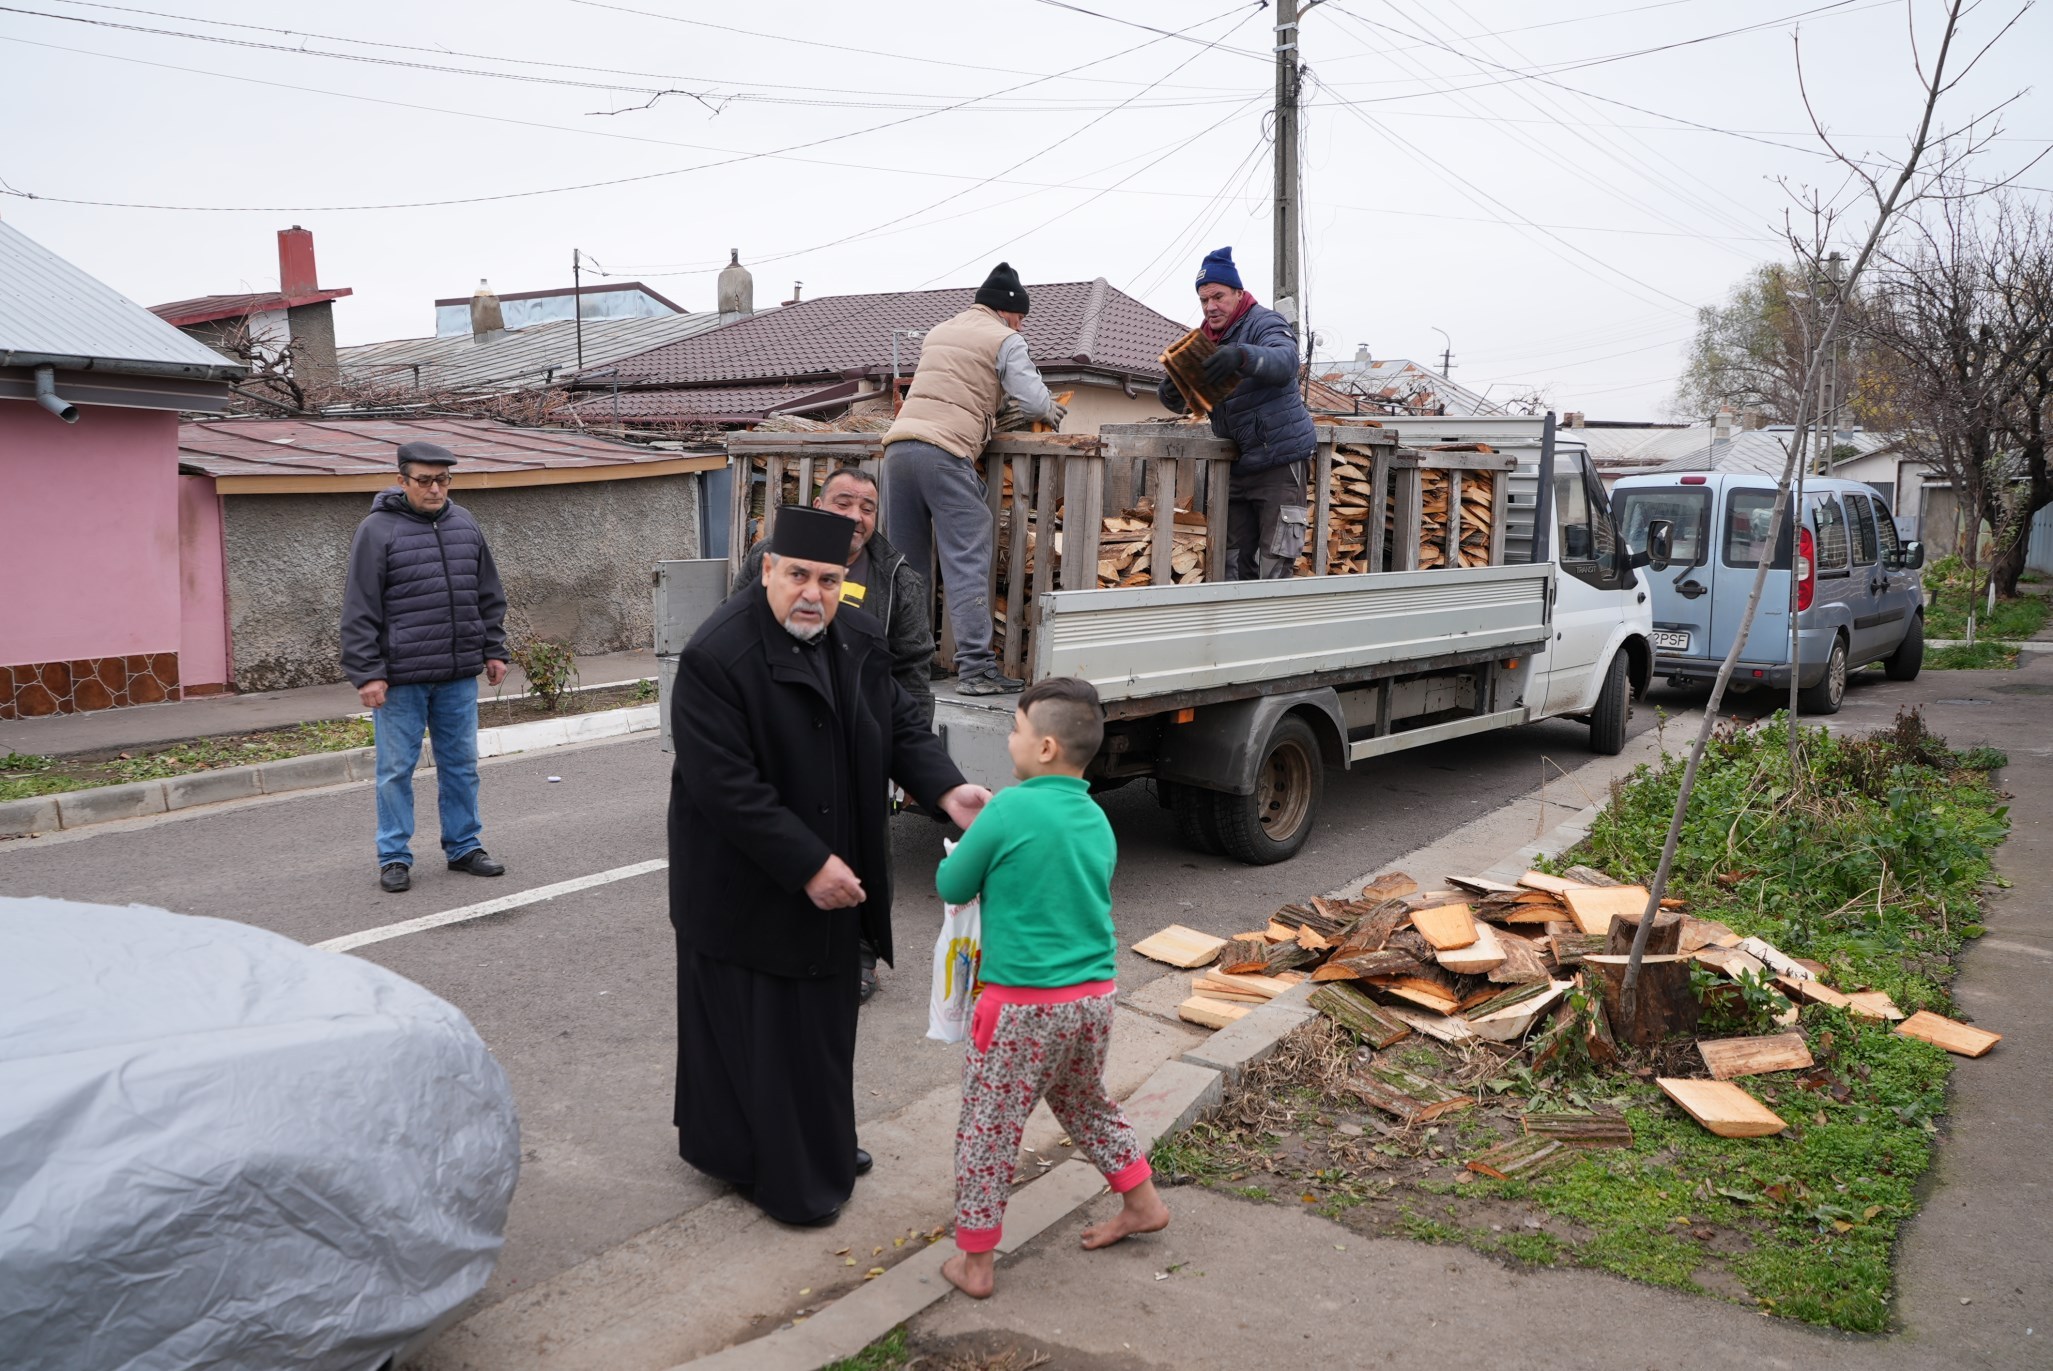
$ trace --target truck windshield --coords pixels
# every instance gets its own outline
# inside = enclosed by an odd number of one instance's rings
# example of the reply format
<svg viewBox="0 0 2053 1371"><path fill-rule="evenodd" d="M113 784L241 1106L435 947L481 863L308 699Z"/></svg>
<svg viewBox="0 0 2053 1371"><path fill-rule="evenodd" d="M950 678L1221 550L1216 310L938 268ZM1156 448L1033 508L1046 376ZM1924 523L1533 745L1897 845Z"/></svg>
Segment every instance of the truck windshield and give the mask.
<svg viewBox="0 0 2053 1371"><path fill-rule="evenodd" d="M1665 519L1673 522L1672 564L1679 566L1701 565L1707 560L1710 493L1706 488L1631 488L1616 492L1616 502L1623 539L1631 551L1645 551L1647 526L1655 519Z"/></svg>
<svg viewBox="0 0 2053 1371"><path fill-rule="evenodd" d="M1775 490L1740 489L1729 492L1722 527L1723 563L1732 567L1757 567L1766 546L1776 495ZM1775 569L1788 569L1790 541L1785 514L1784 527L1778 540L1771 566Z"/></svg>

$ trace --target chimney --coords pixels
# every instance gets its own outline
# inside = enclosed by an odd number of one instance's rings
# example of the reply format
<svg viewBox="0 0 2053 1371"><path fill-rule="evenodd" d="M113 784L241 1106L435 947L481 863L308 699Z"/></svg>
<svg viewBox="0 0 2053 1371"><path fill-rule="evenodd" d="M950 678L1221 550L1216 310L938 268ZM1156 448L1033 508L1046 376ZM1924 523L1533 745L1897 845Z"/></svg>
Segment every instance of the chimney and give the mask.
<svg viewBox="0 0 2053 1371"><path fill-rule="evenodd" d="M280 292L289 297L315 293L319 290L313 236L310 232L296 225L277 233Z"/></svg>
<svg viewBox="0 0 2053 1371"><path fill-rule="evenodd" d="M729 265L719 273L716 290L717 309L722 323L732 323L753 313L753 275L740 264L737 249L731 249L731 259Z"/></svg>
<svg viewBox="0 0 2053 1371"><path fill-rule="evenodd" d="M794 281L794 290L792 298L782 303L785 305L794 305L800 302L802 291L802 281Z"/></svg>
<svg viewBox="0 0 2053 1371"><path fill-rule="evenodd" d="M481 279L470 305L471 323L474 342L481 343L489 341L502 334L505 328L501 303L485 279Z"/></svg>
<svg viewBox="0 0 2053 1371"><path fill-rule="evenodd" d="M1365 342L1358 345L1354 360L1359 364L1367 364L1372 361L1370 351Z"/></svg>
<svg viewBox="0 0 2053 1371"><path fill-rule="evenodd" d="M1585 426L1585 413L1578 411L1571 411L1563 414L1563 426L1569 428L1581 428Z"/></svg>
<svg viewBox="0 0 2053 1371"><path fill-rule="evenodd" d="M1740 416L1741 426L1744 430L1753 431L1762 429L1766 426L1767 418L1764 412L1758 409L1750 408L1742 411Z"/></svg>
<svg viewBox="0 0 2053 1371"><path fill-rule="evenodd" d="M1714 442L1728 441L1733 437L1734 419L1733 412L1728 408L1722 407L1713 417L1712 426L1712 438Z"/></svg>

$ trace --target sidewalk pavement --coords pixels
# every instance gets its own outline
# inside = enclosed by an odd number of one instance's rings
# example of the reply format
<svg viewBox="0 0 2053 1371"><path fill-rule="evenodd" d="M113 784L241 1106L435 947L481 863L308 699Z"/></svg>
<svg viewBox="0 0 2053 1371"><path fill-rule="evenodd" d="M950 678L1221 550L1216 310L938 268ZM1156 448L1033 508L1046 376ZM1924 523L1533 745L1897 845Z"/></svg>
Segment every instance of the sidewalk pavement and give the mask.
<svg viewBox="0 0 2053 1371"><path fill-rule="evenodd" d="M1958 749L1988 742L2012 757L1999 782L2013 794L2011 835L1996 864L2012 886L1994 897L1983 937L1969 949L1954 991L1961 1013L2006 1037L1988 1057L1958 1062L1943 1136L1921 1213L1901 1235L1895 1303L1900 1330L1887 1338L1845 1335L1766 1317L1746 1306L1639 1284L1594 1271L1513 1267L1463 1249L1363 1237L1320 1217L1187 1186L1164 1191L1175 1218L1168 1231L1091 1254L1078 1247L1082 1227L1111 1215L1117 1203L1103 1195L999 1263L997 1294L983 1303L952 1293L909 1324L918 1349L1041 1350L1061 1369L1233 1368L1287 1363L1295 1371L1377 1364L1421 1366L1479 1354L1501 1368L1861 1368L2043 1368L2053 1364L2053 1193L2053 1131L2045 1127L2045 1063L2053 1046L2053 1001L2045 993L2053 950L2053 731L2047 727L2053 658L2036 656L2015 672L1930 672L1915 682L1865 685L1862 696L1884 705L1924 703L1928 722Z"/></svg>
<svg viewBox="0 0 2053 1371"><path fill-rule="evenodd" d="M176 702L22 720L0 721L0 755L9 752L54 756L130 751L197 738L233 735L365 713L355 689L345 682L281 691L206 697ZM636 650L578 658L578 684L589 687L623 683L656 676L656 660L652 650ZM498 688L480 686L481 701L515 698L528 690L525 675L515 665Z"/></svg>

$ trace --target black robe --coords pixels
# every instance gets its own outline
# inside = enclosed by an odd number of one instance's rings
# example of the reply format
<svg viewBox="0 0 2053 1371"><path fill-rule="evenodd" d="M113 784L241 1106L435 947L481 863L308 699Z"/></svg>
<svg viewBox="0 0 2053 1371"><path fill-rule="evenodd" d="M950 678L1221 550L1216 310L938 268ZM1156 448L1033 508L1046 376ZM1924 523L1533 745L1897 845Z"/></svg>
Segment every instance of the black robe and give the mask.
<svg viewBox="0 0 2053 1371"><path fill-rule="evenodd" d="M679 1057L675 1118L682 1157L707 1174L751 1190L754 1201L775 1218L801 1223L829 1214L852 1192L855 1146L853 1066L859 991L858 934L864 934L890 960L889 780L930 808L963 779L896 680L882 630L867 613L844 606L817 645L798 644L774 619L761 586L728 601L702 626L683 653L671 708L675 743L670 820L671 916L678 943ZM813 906L803 887L831 853L842 856L865 886L866 901L856 909L824 911Z"/></svg>

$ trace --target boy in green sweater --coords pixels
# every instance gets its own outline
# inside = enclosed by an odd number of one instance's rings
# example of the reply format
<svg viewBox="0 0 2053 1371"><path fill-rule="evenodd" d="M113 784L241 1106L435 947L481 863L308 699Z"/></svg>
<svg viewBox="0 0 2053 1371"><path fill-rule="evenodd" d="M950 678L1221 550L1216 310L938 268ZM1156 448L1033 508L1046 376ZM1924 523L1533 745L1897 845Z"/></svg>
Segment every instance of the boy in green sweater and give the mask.
<svg viewBox="0 0 2053 1371"><path fill-rule="evenodd" d="M1125 1201L1118 1215L1084 1230L1082 1246L1095 1250L1170 1222L1137 1136L1102 1084L1115 1008L1116 947L1110 887L1117 854L1113 834L1081 774L1102 743L1104 714L1094 686L1078 678L1054 678L1033 684L1020 698L1008 747L1020 783L995 795L937 871L938 892L952 905L982 898L982 991L973 1012L956 1146L956 1243L960 1250L943 1265L948 1280L977 1299L993 1290L995 1255L1024 1126L1037 1101L1045 1096L1055 1116Z"/></svg>

